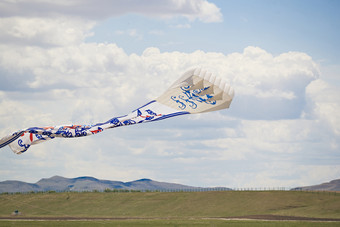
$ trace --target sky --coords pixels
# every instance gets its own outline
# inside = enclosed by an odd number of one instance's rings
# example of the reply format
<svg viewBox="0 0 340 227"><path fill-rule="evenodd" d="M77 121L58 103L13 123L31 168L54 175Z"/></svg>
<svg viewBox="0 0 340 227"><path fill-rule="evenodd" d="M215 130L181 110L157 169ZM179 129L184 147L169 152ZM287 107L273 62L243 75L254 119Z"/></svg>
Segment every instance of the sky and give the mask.
<svg viewBox="0 0 340 227"><path fill-rule="evenodd" d="M67 177L91 176L101 179L127 181L147 178L159 181L206 187L223 186L233 188L293 187L317 184L340 178L340 2L335 0L259 0L255 1L217 0L129 0L100 1L88 0L17 0L5 0L0 2L0 137L28 127L73 124L93 124L127 114L159 96L187 70L199 66L230 82L235 91L235 96L229 109L208 113L182 116L155 122L112 129L93 136L74 139L57 139L33 146L24 154L16 155L7 147L0 149L0 180L19 180L32 183L56 175Z"/></svg>

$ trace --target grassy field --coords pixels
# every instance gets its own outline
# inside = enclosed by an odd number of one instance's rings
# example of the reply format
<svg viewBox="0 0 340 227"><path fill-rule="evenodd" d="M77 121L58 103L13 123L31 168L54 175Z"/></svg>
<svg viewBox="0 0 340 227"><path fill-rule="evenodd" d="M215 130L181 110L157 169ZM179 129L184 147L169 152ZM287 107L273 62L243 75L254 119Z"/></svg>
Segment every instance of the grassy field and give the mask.
<svg viewBox="0 0 340 227"><path fill-rule="evenodd" d="M264 226L298 226L340 226L340 222L335 222L275 221L243 221L218 219L218 218L239 217L258 215L273 215L318 218L333 218L340 219L340 193L285 191L216 191L214 192L162 192L106 193L90 192L78 193L74 192L54 193L10 194L0 194L0 218L11 217L11 213L16 210L22 213L17 217L24 218L38 217L43 218L117 218L117 220L96 220L86 221L82 220L70 221L58 221L59 225L68 226L93 226L100 225L104 222L119 226L145 226ZM0 226L10 226L15 222L15 226L37 226L37 221L29 221L25 220L13 221L0 220ZM55 220L39 222L39 226L51 226ZM120 218L127 218L126 220Z"/></svg>
<svg viewBox="0 0 340 227"><path fill-rule="evenodd" d="M339 223L331 222L314 222L292 221L251 221L247 220L243 221L239 221L231 220L233 221L217 220L137 220L116 220L114 221L0 221L0 226L4 227L8 226L25 227L53 227L58 226L73 227L78 226L85 227L110 226L133 227L137 226L150 227L170 226L191 227L217 227L221 226L244 227L270 227L274 226L279 227L332 227L339 226Z"/></svg>

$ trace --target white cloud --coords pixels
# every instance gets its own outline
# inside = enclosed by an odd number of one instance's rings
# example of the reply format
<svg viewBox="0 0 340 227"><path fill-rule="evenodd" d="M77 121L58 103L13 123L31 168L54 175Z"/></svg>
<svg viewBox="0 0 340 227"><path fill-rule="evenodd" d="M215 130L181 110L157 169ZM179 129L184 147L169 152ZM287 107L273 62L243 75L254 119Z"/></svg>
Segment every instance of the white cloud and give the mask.
<svg viewBox="0 0 340 227"><path fill-rule="evenodd" d="M27 17L53 17L63 15L74 17L86 18L90 20L98 20L130 13L140 14L151 17L155 17L167 19L177 17L185 17L192 21L197 19L206 23L217 22L221 22L223 17L219 9L216 5L205 0L165 0L161 1L139 0L126 1L124 0L117 0L113 1L109 0L102 0L99 5L98 2L93 0L86 0L80 1L76 0L64 1L57 1L47 0L43 1L37 0L23 0L19 1L4 1L0 3L0 14L3 17L10 17L20 15Z"/></svg>
<svg viewBox="0 0 340 227"><path fill-rule="evenodd" d="M0 46L0 66L3 71L12 73L12 76L7 78L8 84L16 84L7 89L21 90L23 86L35 93L51 89L53 93L42 98L54 97L59 92L61 103L63 99L63 93L77 97L76 107L83 107L84 111L94 105L103 110L108 104L111 110L123 106L123 110L128 107L133 108L150 99L156 98L163 91L186 70L191 67L199 65L204 66L232 83L236 91L235 101L230 112L231 116L252 119L276 119L299 118L304 110L305 96L305 89L309 83L318 77L318 70L317 66L310 57L303 53L287 53L274 57L260 48L250 47L246 48L243 53L235 53L228 55L198 51L192 53L168 52L162 53L156 48L147 48L141 56L134 54L129 56L115 44L83 43L82 44L51 48L31 47ZM94 113L93 119L102 119L101 113ZM100 97L104 98L100 102L96 102Z"/></svg>
<svg viewBox="0 0 340 227"><path fill-rule="evenodd" d="M310 114L313 118L319 119L326 125L332 128L334 132L338 135L340 135L340 127L339 129L340 121L340 103L339 88L335 86L329 84L324 81L320 80L316 80L310 83L306 89L306 93L309 101L309 115L307 114L307 118Z"/></svg>
<svg viewBox="0 0 340 227"><path fill-rule="evenodd" d="M186 24L179 24L172 26L172 27L180 29L186 29L191 28L191 25L188 23L184 23Z"/></svg>
<svg viewBox="0 0 340 227"><path fill-rule="evenodd" d="M93 27L95 23L94 22L66 17L50 18L41 18L37 17L33 18L17 17L9 17L7 18L0 18L0 31L1 29L0 41L3 43L13 44L14 43L22 45L38 45L59 46L72 45L80 43L87 37L93 35L90 31Z"/></svg>
<svg viewBox="0 0 340 227"><path fill-rule="evenodd" d="M126 35L134 38L138 40L139 40L143 39L143 35L138 32L137 29L130 29L126 30L118 30L114 32L118 35ZM154 34L153 32L152 34Z"/></svg>
<svg viewBox="0 0 340 227"><path fill-rule="evenodd" d="M288 52L275 56L258 47L248 46L243 52L228 54L198 51L192 53L174 52L162 52L156 47L147 48L141 55L133 54L129 55L114 43L83 43L94 23L89 20L50 16L68 10L81 17L88 9L75 9L64 4L79 4L75 1L53 2L23 2L18 8L1 3L8 10L5 15L16 15L24 5L32 7L27 13L28 17L0 18L0 107L0 136L28 126L94 123L125 114L159 95L186 70L194 66L202 66L229 81L236 90L236 96L229 110L192 116L184 116L159 122L116 129L88 138L73 140L55 140L33 147L19 159L6 148L0 152L1 157L0 171L2 179L36 179L57 174L71 177L87 175L116 180L132 180L139 177L146 177L167 181L175 180L180 183L197 185L248 186L294 186L304 178L310 178L304 182L314 182L318 179L326 179L331 169L339 170L338 160L334 158L339 146L339 94L337 85L330 85L322 79L318 65L307 54L299 52ZM168 1L175 13L161 12L156 16L185 16L207 22L222 20L217 11L215 19L209 16L215 10L212 4L203 14L201 9L207 1ZM138 30L121 30L122 34L138 37ZM35 14L44 7L47 11L44 20ZM104 11L102 17L119 14L120 12L109 13ZM93 18L102 18L94 13Z"/></svg>

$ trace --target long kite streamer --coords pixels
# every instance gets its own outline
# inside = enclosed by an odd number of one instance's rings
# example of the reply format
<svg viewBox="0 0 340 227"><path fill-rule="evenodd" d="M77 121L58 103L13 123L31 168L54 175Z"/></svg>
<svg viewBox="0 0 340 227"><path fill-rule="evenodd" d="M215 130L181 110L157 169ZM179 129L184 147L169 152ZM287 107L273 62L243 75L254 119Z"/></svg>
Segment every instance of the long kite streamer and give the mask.
<svg viewBox="0 0 340 227"><path fill-rule="evenodd" d="M209 72L197 68L188 71L157 99L152 101L133 111L127 115L119 117L115 117L103 123L99 123L92 125L76 125L62 126L40 127L31 127L26 129L20 130L0 139L0 149L8 144L14 153L20 154L26 151L31 146L57 137L66 138L82 137L96 134L104 130L117 127L161 120L168 118L187 114L191 114L214 111L224 109L229 107L234 96L234 91L226 81L213 75Z"/></svg>

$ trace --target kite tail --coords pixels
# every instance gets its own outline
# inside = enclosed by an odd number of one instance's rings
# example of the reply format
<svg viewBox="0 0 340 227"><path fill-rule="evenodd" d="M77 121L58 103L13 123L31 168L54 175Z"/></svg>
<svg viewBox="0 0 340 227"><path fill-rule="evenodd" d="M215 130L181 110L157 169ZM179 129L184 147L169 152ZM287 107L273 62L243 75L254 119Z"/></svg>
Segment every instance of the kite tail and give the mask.
<svg viewBox="0 0 340 227"><path fill-rule="evenodd" d="M73 138L93 135L108 129L123 126L154 121L185 114L189 114L189 112L182 111L182 112L168 107L156 101L152 101L135 110L131 113L127 115L119 117L115 117L105 122L92 125L74 125L62 126L40 127L33 127L18 131L10 135L4 137L0 139L0 148L9 145L13 152L17 154L23 153L29 149L31 145L33 145L53 139L58 137L63 138Z"/></svg>
<svg viewBox="0 0 340 227"><path fill-rule="evenodd" d="M197 68L188 71L157 99L148 103L125 116L113 118L105 122L92 125L75 125L63 126L41 127L33 127L18 131L10 135L0 139L0 148L8 145L15 153L20 154L26 151L32 145L46 141L58 137L67 138L71 138L87 136L99 133L106 129L135 124L160 120L185 114L193 114L221 110L229 107L234 96L234 91L225 80L217 77L208 71Z"/></svg>

